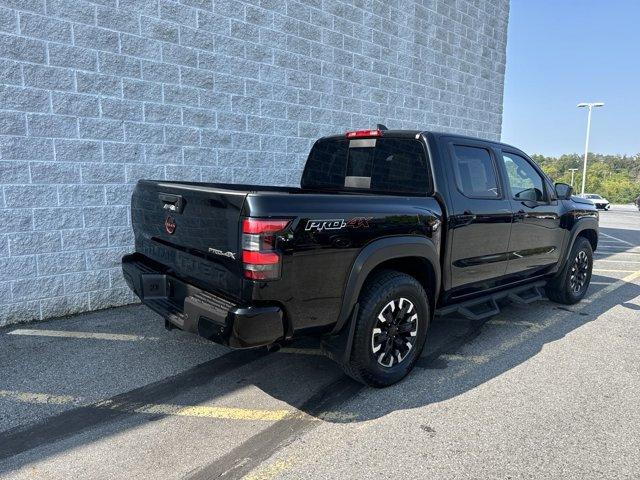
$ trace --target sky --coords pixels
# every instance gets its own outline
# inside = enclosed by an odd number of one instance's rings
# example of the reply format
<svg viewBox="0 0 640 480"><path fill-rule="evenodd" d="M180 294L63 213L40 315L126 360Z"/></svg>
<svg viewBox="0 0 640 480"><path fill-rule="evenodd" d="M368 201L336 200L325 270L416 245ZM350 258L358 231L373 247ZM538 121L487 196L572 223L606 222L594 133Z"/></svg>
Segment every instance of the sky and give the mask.
<svg viewBox="0 0 640 480"><path fill-rule="evenodd" d="M579 102L604 102L606 106L593 109L589 151L606 154L640 154L640 0L511 0L508 35L502 141L518 147L530 154L559 155L565 153L583 153L587 120L587 108L575 108Z"/></svg>

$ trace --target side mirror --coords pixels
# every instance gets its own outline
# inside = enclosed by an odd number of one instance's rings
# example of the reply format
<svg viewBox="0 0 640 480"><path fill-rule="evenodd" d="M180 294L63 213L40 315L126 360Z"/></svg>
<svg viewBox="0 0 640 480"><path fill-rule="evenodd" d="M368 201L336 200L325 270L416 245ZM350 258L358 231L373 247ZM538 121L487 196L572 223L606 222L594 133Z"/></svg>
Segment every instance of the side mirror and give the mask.
<svg viewBox="0 0 640 480"><path fill-rule="evenodd" d="M573 193L573 187L567 184L563 183L556 183L555 185L555 189L557 197L562 200L566 200L570 199Z"/></svg>

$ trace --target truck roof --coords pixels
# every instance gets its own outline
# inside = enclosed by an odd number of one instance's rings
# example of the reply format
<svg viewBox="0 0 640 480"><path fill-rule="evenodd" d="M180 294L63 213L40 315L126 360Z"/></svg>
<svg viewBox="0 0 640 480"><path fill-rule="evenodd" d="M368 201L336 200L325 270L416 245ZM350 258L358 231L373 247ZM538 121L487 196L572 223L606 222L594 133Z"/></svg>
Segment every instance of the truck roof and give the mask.
<svg viewBox="0 0 640 480"><path fill-rule="evenodd" d="M511 148L520 151L520 149L509 144L483 138L464 135L447 132L424 130L400 129L382 130L382 136L388 138L415 138L416 135L431 135L437 138L445 137L484 142ZM335 134L322 137L321 139L344 139L346 134Z"/></svg>

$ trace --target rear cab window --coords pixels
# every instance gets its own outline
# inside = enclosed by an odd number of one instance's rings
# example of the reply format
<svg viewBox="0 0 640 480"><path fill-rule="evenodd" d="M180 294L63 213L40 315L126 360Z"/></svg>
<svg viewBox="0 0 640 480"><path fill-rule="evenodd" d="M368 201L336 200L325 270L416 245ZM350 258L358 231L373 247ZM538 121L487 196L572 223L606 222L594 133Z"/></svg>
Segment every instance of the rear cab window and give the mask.
<svg viewBox="0 0 640 480"><path fill-rule="evenodd" d="M424 146L420 141L412 138L392 138L379 137L375 138L341 139L331 138L318 140L311 151L303 175L301 184L304 189L337 190L347 190L414 195L425 195L429 189L428 163Z"/></svg>

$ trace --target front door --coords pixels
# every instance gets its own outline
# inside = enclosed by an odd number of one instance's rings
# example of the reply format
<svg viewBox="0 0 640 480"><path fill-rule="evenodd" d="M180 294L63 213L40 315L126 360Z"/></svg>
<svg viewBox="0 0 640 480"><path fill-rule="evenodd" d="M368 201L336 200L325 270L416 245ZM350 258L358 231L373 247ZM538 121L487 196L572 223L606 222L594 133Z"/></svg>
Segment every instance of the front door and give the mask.
<svg viewBox="0 0 640 480"><path fill-rule="evenodd" d="M508 262L508 249L512 217L510 201L505 194L505 188L500 179L497 160L493 149L481 142L456 139L447 144L451 159L449 171L449 189L452 206L452 214L449 218L451 281L450 289L475 284L479 288L488 288L487 281L493 281L505 274Z"/></svg>
<svg viewBox="0 0 640 480"><path fill-rule="evenodd" d="M514 214L509 245L510 258L507 269L507 274L530 271L533 275L537 271L543 271L558 262L565 231L560 228L560 205L550 184L534 163L520 153L503 149L499 153L506 178L509 184L509 196Z"/></svg>

